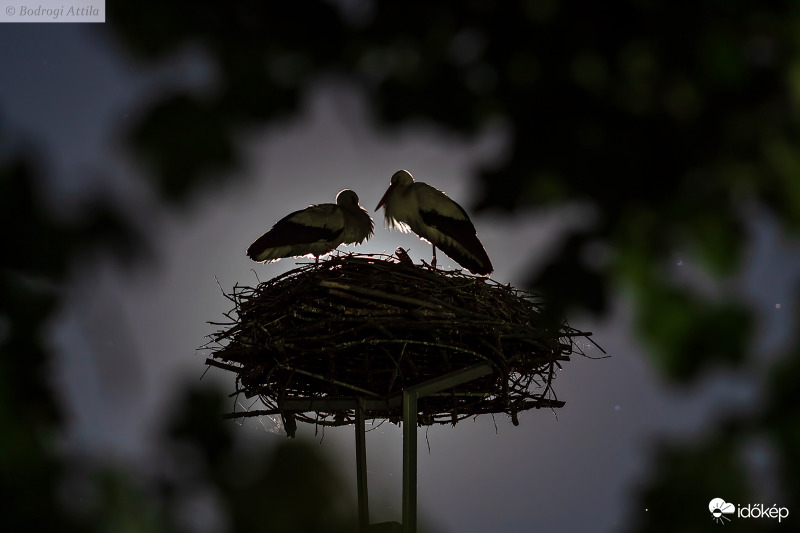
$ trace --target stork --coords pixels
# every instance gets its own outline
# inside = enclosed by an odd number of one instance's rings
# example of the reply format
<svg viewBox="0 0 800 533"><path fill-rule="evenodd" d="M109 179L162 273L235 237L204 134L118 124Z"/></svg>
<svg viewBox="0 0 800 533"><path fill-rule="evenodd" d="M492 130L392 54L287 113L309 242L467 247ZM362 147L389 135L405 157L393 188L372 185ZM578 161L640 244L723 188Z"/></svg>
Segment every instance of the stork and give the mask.
<svg viewBox="0 0 800 533"><path fill-rule="evenodd" d="M311 205L304 209L291 213L280 220L267 232L262 235L249 246L245 254L253 260L260 262L270 262L287 257L314 256L318 264L319 257L332 251L342 244L360 244L372 236L374 229L373 221L368 212L359 205L359 198L355 192L349 189L344 189L337 194L335 204L327 203Z"/></svg>
<svg viewBox="0 0 800 533"><path fill-rule="evenodd" d="M411 174L405 170L398 170L391 178L391 184L377 206L376 211L383 206L385 219L389 227L405 232L412 231L433 246L432 266L436 267L436 251L437 247L460 265L475 274L488 275L493 271L493 266L483 246L477 237L475 228L465 210L441 191L425 183L415 182Z"/></svg>

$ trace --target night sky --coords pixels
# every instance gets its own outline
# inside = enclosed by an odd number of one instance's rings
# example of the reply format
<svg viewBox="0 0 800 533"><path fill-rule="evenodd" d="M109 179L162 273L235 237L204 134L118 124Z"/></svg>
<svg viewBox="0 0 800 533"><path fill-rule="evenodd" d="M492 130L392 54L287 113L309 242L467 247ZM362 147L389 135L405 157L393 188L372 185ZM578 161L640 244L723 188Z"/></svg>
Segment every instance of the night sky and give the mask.
<svg viewBox="0 0 800 533"><path fill-rule="evenodd" d="M150 440L180 385L202 379L205 355L196 351L230 304L220 293L215 276L226 291L236 283L254 284L295 267L293 258L266 265L252 263L244 254L245 247L284 215L313 203L332 202L340 189L353 188L376 221L375 238L352 250L367 253L393 252L398 245L407 248L415 261L430 260L430 246L413 236L389 231L374 208L396 170L406 168L418 179L443 190L469 210L476 197L469 177L474 166L502 158L509 132L500 124L466 140L422 121L389 132L379 129L358 89L341 77L323 77L306 88L300 113L259 130L240 133L246 157L232 179L199 190L186 207L177 209L163 203L141 178L142 168L124 149L123 135L137 115L162 94L189 86L201 93L214 85L215 77L199 50L185 48L154 68L132 60L104 25L4 24L0 30L0 116L7 122L15 143L35 150L44 171L40 191L64 217L79 216L83 202L97 194L112 197L149 236L150 257L131 266L99 254L82 257L73 267L63 306L47 330L55 358L50 379L70 418L63 440L64 449L121 464L140 465L145 478L158 451ZM503 414L419 431L419 508L421 520L442 532L617 531L647 511L634 505L629 496L649 477L653 441L685 441L701 437L711 420L731 412L758 408L766 362L789 342L800 263L800 245L779 232L776 224L755 208L748 214L750 242L742 275L725 282L723 290L754 304L760 311L755 347L759 361L739 370L711 370L692 387L668 385L654 371L632 331L632 309L624 294L617 294L607 317L571 316L569 325L592 333L611 358L594 360L576 355L557 376L554 387L564 409L523 412L518 428ZM517 286L551 252L565 228L592 224L593 211L583 204L505 216L489 212L471 217L495 267L492 279ZM366 434L372 521L400 520L401 428L387 423ZM349 481L355 501L354 428L320 429L301 423L297 437L315 442ZM287 438L270 420L249 419L236 432L253 445L269 447ZM767 448L755 441L744 460L762 481L764 497L779 497L769 475L775 468ZM675 255L670 276L702 291L708 288L703 274L688 256ZM233 376L214 368L203 377L233 391ZM223 531L212 519L197 526L200 531ZM603 355L587 343L583 350L591 357ZM440 254L440 267L455 268L453 262Z"/></svg>

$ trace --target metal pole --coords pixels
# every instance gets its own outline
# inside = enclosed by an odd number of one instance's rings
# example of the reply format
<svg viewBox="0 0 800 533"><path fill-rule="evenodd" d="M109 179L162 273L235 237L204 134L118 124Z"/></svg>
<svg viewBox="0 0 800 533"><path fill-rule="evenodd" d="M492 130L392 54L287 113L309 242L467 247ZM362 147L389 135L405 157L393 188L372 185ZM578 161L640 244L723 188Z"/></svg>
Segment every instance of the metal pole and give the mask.
<svg viewBox="0 0 800 533"><path fill-rule="evenodd" d="M357 487L359 527L361 533L366 533L369 527L369 516L368 493L366 461L365 424L365 418L363 406L363 401L359 400L356 409L356 452L357 474Z"/></svg>
<svg viewBox="0 0 800 533"><path fill-rule="evenodd" d="M417 527L417 410L418 395L416 391L405 389L403 393L403 487L402 510L402 525L403 533L416 533Z"/></svg>

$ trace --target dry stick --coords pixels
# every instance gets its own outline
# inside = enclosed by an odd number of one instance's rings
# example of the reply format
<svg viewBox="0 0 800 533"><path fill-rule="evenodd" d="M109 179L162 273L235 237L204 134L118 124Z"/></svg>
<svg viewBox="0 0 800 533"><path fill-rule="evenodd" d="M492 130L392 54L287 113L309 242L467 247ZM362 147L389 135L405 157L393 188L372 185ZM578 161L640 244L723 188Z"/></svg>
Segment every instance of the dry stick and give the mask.
<svg viewBox="0 0 800 533"><path fill-rule="evenodd" d="M216 275L215 274L214 278L218 286L224 297L235 303L235 302L234 298L227 294L221 286L221 285ZM234 286L234 292L235 290L236 285Z"/></svg>
<svg viewBox="0 0 800 533"><path fill-rule="evenodd" d="M540 396L544 400L544 396L548 394L548 392L552 391L551 384L553 379L554 373L554 364L551 362L549 366L548 376L546 382L547 384L545 389ZM556 392L553 391L554 397Z"/></svg>
<svg viewBox="0 0 800 533"><path fill-rule="evenodd" d="M237 365L227 364L220 361L214 359L208 358L205 360L206 365L212 366L233 372L238 373L242 371L243 367Z"/></svg>
<svg viewBox="0 0 800 533"><path fill-rule="evenodd" d="M379 398L383 398L378 394L373 392L338 380L333 379L317 374L293 367L280 363L277 364L283 369L288 370L314 378L359 392Z"/></svg>
<svg viewBox="0 0 800 533"><path fill-rule="evenodd" d="M366 342L373 344L382 344L399 343L423 345L440 348L444 348L472 355L492 364L495 365L495 362L485 356L474 351L462 347L450 345L442 343L437 343L426 341L421 341L397 339L373 339ZM342 345L350 343L345 343Z"/></svg>
<svg viewBox="0 0 800 533"><path fill-rule="evenodd" d="M305 354L316 354L330 351L331 350L339 350L362 344L378 345L379 344L397 344L402 343L407 344L422 345L437 348L443 348L472 355L490 363L495 364L491 359L477 352L459 346L455 346L442 343L438 343L427 341L421 341L406 339L369 339L365 340L350 341L329 346L313 349L305 348L293 343L283 343L283 348L287 350L294 349L301 351ZM569 360L568 356L567 358L561 360Z"/></svg>
<svg viewBox="0 0 800 533"><path fill-rule="evenodd" d="M207 324L218 326L234 326L236 325L236 321L232 319L231 318L232 322L226 322L206 321ZM227 314L223 312L223 315L227 316Z"/></svg>
<svg viewBox="0 0 800 533"><path fill-rule="evenodd" d="M395 301L403 303L437 310L441 310L444 306L430 303L422 300L405 296L389 294L375 290L328 281L322 281L318 283L320 286L332 289L338 289L346 291L350 291L369 296L386 300Z"/></svg>
<svg viewBox="0 0 800 533"><path fill-rule="evenodd" d="M227 413L223 414L221 418L226 419L243 418L250 417L263 416L280 414L280 410L276 409L272 409L270 410L256 410L239 412Z"/></svg>

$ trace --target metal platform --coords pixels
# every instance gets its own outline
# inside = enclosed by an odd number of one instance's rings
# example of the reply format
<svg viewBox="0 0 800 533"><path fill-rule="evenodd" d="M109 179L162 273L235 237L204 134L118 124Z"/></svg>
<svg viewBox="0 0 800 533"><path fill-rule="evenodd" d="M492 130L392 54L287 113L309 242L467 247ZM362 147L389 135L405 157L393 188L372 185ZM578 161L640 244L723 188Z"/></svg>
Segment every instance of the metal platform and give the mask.
<svg viewBox="0 0 800 533"><path fill-rule="evenodd" d="M296 398L285 400L278 405L282 412L297 412L343 410L355 410L355 415L358 509L360 533L396 532L411 533L417 532L417 458L418 400L423 397L435 394L492 373L492 366L487 363L480 363L430 380L407 388L387 400L379 400L365 397L330 399ZM369 515L365 429L365 412L372 410L380 410L388 406L397 407L402 405L403 410L402 422L403 432L403 479L402 502L402 526L395 522L387 522L370 526Z"/></svg>

